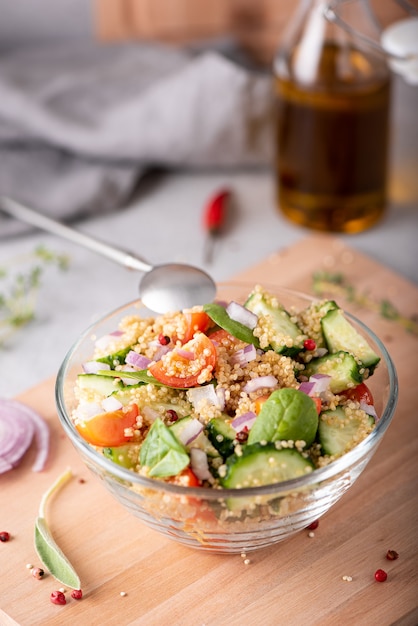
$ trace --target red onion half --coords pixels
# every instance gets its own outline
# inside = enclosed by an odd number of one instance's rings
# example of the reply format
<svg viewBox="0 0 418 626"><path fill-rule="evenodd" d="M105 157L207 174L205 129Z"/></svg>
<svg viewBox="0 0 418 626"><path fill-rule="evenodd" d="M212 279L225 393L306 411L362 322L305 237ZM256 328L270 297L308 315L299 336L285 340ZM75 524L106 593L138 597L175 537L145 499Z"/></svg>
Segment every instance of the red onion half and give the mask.
<svg viewBox="0 0 418 626"><path fill-rule="evenodd" d="M26 405L13 399L0 399L0 473L10 470L18 465L34 439L37 445L37 454L32 469L34 471L40 471L44 469L49 451L49 429L47 424L38 413Z"/></svg>

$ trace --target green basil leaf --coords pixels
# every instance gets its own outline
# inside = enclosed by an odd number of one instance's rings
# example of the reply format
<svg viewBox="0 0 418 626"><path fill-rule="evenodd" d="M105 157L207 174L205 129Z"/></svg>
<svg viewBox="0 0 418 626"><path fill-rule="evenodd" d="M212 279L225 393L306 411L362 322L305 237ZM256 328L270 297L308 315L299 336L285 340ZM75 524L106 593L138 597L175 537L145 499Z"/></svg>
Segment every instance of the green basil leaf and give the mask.
<svg viewBox="0 0 418 626"><path fill-rule="evenodd" d="M184 447L166 425L160 419L156 419L150 429L141 447L140 454L140 462L142 466L146 466L150 468L149 476L159 477L175 476L189 465L190 459Z"/></svg>

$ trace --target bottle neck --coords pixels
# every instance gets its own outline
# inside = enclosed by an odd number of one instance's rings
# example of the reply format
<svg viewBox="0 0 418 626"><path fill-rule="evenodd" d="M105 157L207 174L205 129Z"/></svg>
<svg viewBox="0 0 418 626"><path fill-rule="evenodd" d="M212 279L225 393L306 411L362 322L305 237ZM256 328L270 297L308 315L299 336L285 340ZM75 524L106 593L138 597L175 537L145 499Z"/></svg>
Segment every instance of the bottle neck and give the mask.
<svg viewBox="0 0 418 626"><path fill-rule="evenodd" d="M378 76L385 80L388 76L387 63L383 56L378 57L374 51L363 46L361 41L355 37L355 31L349 32L337 24L326 19L326 13L329 3L325 0L301 0L288 29L284 34L281 48L276 58L274 68L277 75L282 76L286 74L299 83L309 85L316 84L320 81L335 81L348 84L367 81ZM363 30L367 25L367 13L362 0L352 3L346 16L356 28L360 20Z"/></svg>

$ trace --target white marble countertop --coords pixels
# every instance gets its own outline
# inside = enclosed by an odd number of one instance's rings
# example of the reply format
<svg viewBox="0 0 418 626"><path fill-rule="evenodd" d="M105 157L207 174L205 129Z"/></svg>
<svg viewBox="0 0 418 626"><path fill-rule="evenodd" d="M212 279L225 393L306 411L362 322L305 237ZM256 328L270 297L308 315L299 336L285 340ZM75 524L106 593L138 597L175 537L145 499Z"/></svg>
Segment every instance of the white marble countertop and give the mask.
<svg viewBox="0 0 418 626"><path fill-rule="evenodd" d="M260 261L270 254L307 236L310 232L288 222L275 207L273 174L268 171L240 171L224 173L199 173L176 172L147 177L134 198L124 210L76 223L78 229L138 253L153 264L175 261L188 263L202 267L211 273L216 281L224 280ZM66 353L81 332L93 321L123 303L136 298L139 276L89 251L45 233L35 231L30 234L7 240L0 239L0 265L32 252L37 245L43 244L52 251L68 253L70 260L69 269L64 273L52 268L46 270L43 276L34 320L16 333L0 349L0 396L12 397L56 374L59 366ZM384 219L375 227L361 234L341 236L347 244L383 263L412 281L418 282L418 89L402 85L395 92L390 194L390 207ZM213 263L209 266L204 266L202 252L204 237L201 224L202 208L210 195L222 186L229 186L236 196L237 214L232 229L216 246Z"/></svg>

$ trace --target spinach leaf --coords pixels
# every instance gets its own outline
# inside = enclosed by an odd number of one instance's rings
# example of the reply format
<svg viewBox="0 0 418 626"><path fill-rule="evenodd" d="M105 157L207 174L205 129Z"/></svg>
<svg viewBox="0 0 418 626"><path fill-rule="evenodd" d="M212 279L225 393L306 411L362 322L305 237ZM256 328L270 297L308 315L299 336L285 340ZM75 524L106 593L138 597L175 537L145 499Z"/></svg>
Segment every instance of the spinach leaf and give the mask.
<svg viewBox="0 0 418 626"><path fill-rule="evenodd" d="M228 314L223 306L215 303L212 303L204 305L203 309L214 322L223 329L225 330L238 339L247 343L259 347L259 341L257 337L255 337L252 330L243 324L232 319Z"/></svg>
<svg viewBox="0 0 418 626"><path fill-rule="evenodd" d="M163 423L161 419L156 419L150 429L142 445L140 452L140 464L150 468L149 475L155 477L175 476L189 465L190 459L184 447L168 427Z"/></svg>
<svg viewBox="0 0 418 626"><path fill-rule="evenodd" d="M307 446L311 445L315 438L318 425L318 414L313 400L306 394L296 389L290 388L283 388L273 392L263 405L259 414L250 431L248 439L249 444L263 441L272 442L283 440L299 441L304 440Z"/></svg>
<svg viewBox="0 0 418 626"><path fill-rule="evenodd" d="M98 362L104 363L109 365L113 370L115 367L115 365L121 365L125 364L125 360L128 353L131 349L131 347L127 347L115 353L97 359Z"/></svg>

